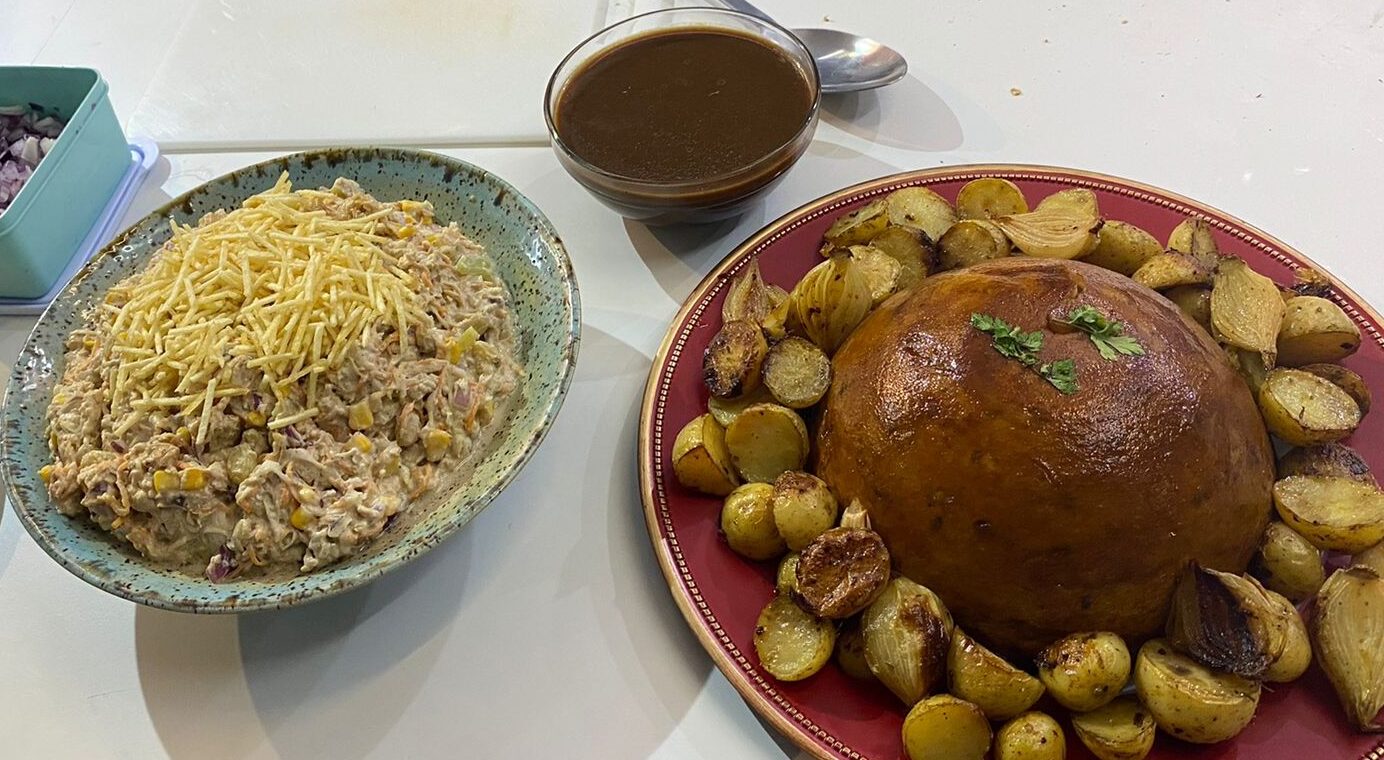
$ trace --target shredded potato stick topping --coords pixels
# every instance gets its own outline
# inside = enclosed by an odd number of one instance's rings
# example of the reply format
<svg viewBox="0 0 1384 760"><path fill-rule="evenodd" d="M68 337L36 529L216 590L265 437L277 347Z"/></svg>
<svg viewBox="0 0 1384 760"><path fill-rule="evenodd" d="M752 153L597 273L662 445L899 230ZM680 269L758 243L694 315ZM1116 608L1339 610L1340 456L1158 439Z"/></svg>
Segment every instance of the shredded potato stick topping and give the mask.
<svg viewBox="0 0 1384 760"><path fill-rule="evenodd" d="M412 278L379 243L391 239L374 231L393 207L351 220L334 220L321 210L302 211L305 199L331 195L323 190L294 191L285 172L271 189L247 199L241 207L196 227L172 223L172 238L146 270L109 294L103 310L111 315L110 351L121 358L108 377L111 410L183 407L184 414L201 416L195 428L199 445L205 440L215 400L257 390L238 386L232 376L233 362L263 372L263 389L282 399L303 377L308 377L306 409L269 422L274 430L315 416L316 376L340 365L349 347L360 343L365 330L379 319L390 320L405 340L408 326L419 319Z"/></svg>

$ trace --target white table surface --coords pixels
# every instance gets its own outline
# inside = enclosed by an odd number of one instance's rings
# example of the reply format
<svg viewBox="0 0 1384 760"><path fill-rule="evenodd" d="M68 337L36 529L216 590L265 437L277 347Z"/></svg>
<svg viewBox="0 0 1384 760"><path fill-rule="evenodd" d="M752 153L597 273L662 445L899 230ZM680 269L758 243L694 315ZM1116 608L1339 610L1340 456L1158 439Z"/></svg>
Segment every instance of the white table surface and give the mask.
<svg viewBox="0 0 1384 760"><path fill-rule="evenodd" d="M141 608L83 584L46 557L9 513L0 522L0 756L127 758L178 757L775 758L797 753L757 720L703 653L676 610L654 560L639 507L635 461L637 407L649 361L678 304L709 269L751 231L800 204L847 184L903 169L982 161L1035 162L1075 166L1131 177L1198 198L1274 233L1352 284L1366 299L1384 306L1384 272L1379 245L1380 168L1384 168L1384 6L1362 0L1318 4L1287 0L983 3L948 0L924 4L763 1L788 24L837 26L874 34L907 54L911 78L884 91L832 100L809 153L763 204L734 224L658 231L620 220L582 192L543 146L444 150L504 176L544 209L568 245L580 280L585 320L579 367L564 409L542 449L510 488L460 534L412 565L358 592L298 609L233 617L191 616ZM73 0L7 0L0 29L0 63L38 59ZM223 153L167 155L134 205L131 221L170 197L265 154ZM32 320L0 319L0 360L14 357ZM143 2L109 4L111 16L148 12ZM517 108L536 108L542 93L513 93ZM123 80L111 78L118 104Z"/></svg>

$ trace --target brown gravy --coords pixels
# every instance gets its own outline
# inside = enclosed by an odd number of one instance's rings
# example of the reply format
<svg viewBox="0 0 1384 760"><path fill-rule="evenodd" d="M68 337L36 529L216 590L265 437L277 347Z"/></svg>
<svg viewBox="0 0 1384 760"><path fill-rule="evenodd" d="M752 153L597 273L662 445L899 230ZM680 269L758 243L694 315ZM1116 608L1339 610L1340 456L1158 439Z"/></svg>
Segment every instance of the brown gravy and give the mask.
<svg viewBox="0 0 1384 760"><path fill-rule="evenodd" d="M791 140L806 123L814 100L807 78L797 65L780 51L748 35L708 27L674 29L633 38L593 57L578 70L559 94L554 121L559 138L575 155L604 172L642 181L681 182L716 177L749 166Z"/></svg>

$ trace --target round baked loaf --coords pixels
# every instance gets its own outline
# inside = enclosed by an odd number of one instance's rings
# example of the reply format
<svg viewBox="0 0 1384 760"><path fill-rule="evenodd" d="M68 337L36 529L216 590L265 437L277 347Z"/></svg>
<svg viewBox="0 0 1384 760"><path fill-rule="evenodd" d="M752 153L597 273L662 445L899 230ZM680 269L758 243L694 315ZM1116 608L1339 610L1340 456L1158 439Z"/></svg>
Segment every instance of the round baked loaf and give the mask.
<svg viewBox="0 0 1384 760"><path fill-rule="evenodd" d="M834 378L818 432L819 471L844 503L861 499L901 573L937 592L966 631L1008 655L1030 655L1066 633L1111 630L1135 643L1162 631L1176 575L1191 559L1220 571L1243 572L1271 514L1272 448L1251 393L1210 336L1167 300L1121 275L1079 262L1015 257L931 277L882 305L861 324L833 359ZM991 337L969 324L973 313L995 316L1026 331L1042 330L1041 362L1072 358L1077 368L1078 392L1066 396L1032 369L995 351ZM1055 322L1083 304L1093 306L1141 344L1147 354L1105 360L1087 335Z"/></svg>

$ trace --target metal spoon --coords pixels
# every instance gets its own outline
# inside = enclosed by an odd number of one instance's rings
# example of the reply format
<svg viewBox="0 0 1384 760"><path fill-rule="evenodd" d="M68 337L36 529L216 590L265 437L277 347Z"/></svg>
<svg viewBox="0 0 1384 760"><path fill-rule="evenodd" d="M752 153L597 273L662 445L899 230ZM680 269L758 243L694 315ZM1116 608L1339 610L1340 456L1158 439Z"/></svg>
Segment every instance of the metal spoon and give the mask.
<svg viewBox="0 0 1384 760"><path fill-rule="evenodd" d="M896 82L907 73L907 62L899 53L875 40L831 29L813 28L790 30L804 43L815 59L819 74L820 88L823 93L838 93L872 89ZM773 23L773 19L746 0L721 0L730 8Z"/></svg>

